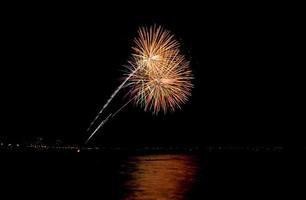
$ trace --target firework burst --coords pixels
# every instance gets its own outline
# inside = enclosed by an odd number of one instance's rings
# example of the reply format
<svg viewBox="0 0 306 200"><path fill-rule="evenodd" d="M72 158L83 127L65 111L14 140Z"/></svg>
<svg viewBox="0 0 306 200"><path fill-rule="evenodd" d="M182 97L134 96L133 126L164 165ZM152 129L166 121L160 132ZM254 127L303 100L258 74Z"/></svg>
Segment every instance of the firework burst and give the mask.
<svg viewBox="0 0 306 200"><path fill-rule="evenodd" d="M132 101L141 106L146 111L151 111L156 114L163 110L165 114L168 110L173 111L186 102L191 94L191 89L193 86L191 82L193 78L189 65L189 61L186 60L184 56L180 51L180 44L169 31L164 29L160 26L155 26L155 25L148 28L144 27L138 30L138 37L134 39L135 44L132 48L133 52L123 81L116 90L115 90L91 123L87 131L89 131L102 114L112 100L123 87L127 87L129 90L128 95L132 98L118 110L114 114L112 113L98 125L86 141L86 144L93 136L108 120L108 119L113 117Z"/></svg>
<svg viewBox="0 0 306 200"><path fill-rule="evenodd" d="M128 79L127 84L129 88L129 95L135 98L136 104L141 106L145 111L150 110L156 114L162 111L165 113L169 110L173 111L188 100L192 86L191 80L192 78L192 74L189 67L189 63L180 52L180 47L179 43L170 32L161 28L161 27L152 26L149 28L140 28L138 32L138 36L135 40L135 45L133 48L134 53L129 63L127 76L133 75Z"/></svg>

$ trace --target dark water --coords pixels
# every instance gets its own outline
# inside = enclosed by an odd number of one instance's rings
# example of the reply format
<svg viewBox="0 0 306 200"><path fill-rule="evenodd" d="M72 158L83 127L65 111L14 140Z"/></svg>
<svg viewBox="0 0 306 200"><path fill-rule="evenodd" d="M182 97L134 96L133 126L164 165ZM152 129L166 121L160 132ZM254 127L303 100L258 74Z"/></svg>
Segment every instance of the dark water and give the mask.
<svg viewBox="0 0 306 200"><path fill-rule="evenodd" d="M76 197L83 196L87 199L128 200L187 200L214 199L252 196L262 198L269 196L273 197L280 196L288 191L288 179L295 175L292 166L303 167L289 156L279 153L238 153L166 154L123 155L118 153L96 154L82 153L12 153L0 154L1 162L1 182L4 183L0 192L15 191L26 188L26 192L21 194L25 197L44 199L41 195L57 198L64 195L70 199ZM10 196L20 195L20 192L11 192Z"/></svg>

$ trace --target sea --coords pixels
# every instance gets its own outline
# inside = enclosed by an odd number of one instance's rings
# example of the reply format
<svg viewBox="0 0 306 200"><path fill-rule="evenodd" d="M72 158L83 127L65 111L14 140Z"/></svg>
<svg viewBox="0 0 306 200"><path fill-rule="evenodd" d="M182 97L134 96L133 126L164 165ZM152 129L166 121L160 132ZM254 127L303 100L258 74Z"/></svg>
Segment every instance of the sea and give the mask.
<svg viewBox="0 0 306 200"><path fill-rule="evenodd" d="M1 171L0 175L1 187L0 191L2 196L9 195L5 199L12 199L19 195L24 199L59 199L63 198L68 199L82 198L88 199L123 200L178 200L233 199L237 198L245 199L254 198L263 199L269 197L274 199L289 192L289 187L297 183L293 178L300 178L303 183L297 186L304 189L305 180L296 170L306 169L302 163L303 157L296 159L289 154L281 150L267 151L243 151L239 150L233 151L166 151L139 151L135 152L115 151L84 152L78 151L57 151L5 152L0 152Z"/></svg>

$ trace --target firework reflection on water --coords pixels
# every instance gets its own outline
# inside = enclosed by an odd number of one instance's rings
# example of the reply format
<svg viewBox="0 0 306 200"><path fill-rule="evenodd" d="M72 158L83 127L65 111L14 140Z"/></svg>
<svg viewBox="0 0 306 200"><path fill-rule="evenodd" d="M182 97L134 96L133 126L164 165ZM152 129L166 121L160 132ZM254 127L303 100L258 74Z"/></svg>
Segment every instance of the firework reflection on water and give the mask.
<svg viewBox="0 0 306 200"><path fill-rule="evenodd" d="M124 183L124 187L128 190L121 200L149 200L153 199L164 200L185 200L190 192L196 178L196 174L198 169L195 157L188 155L147 155L145 156L133 157L128 160L123 173L128 173L129 179ZM131 169L129 171L125 168Z"/></svg>

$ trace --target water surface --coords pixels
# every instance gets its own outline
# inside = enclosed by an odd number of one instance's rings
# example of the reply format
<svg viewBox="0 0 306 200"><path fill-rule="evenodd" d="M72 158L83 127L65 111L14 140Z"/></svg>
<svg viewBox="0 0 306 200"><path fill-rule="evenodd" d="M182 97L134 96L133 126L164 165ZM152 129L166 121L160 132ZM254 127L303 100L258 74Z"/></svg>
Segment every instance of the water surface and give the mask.
<svg viewBox="0 0 306 200"><path fill-rule="evenodd" d="M286 178L293 177L292 173L305 165L289 156L279 153L229 153L225 152L219 153L152 153L146 152L141 154L137 153L109 152L99 153L79 152L27 153L0 153L1 194L9 190L11 199L17 194L22 194L24 199L32 198L44 199L44 196L58 198L65 194L68 199L82 196L86 199L119 200L189 200L235 198L240 197L248 199L248 194L253 197L264 198L268 193L272 197L286 192ZM25 193L17 192L26 189ZM42 197L36 193L43 193ZM303 160L299 157L298 161Z"/></svg>
<svg viewBox="0 0 306 200"><path fill-rule="evenodd" d="M186 199L191 190L196 178L199 168L196 157L191 155L177 154L179 155L151 155L131 157L129 158L122 164L121 173L128 177L124 183L127 193L123 195L122 199L127 200L149 200L153 199L160 200L182 200Z"/></svg>

